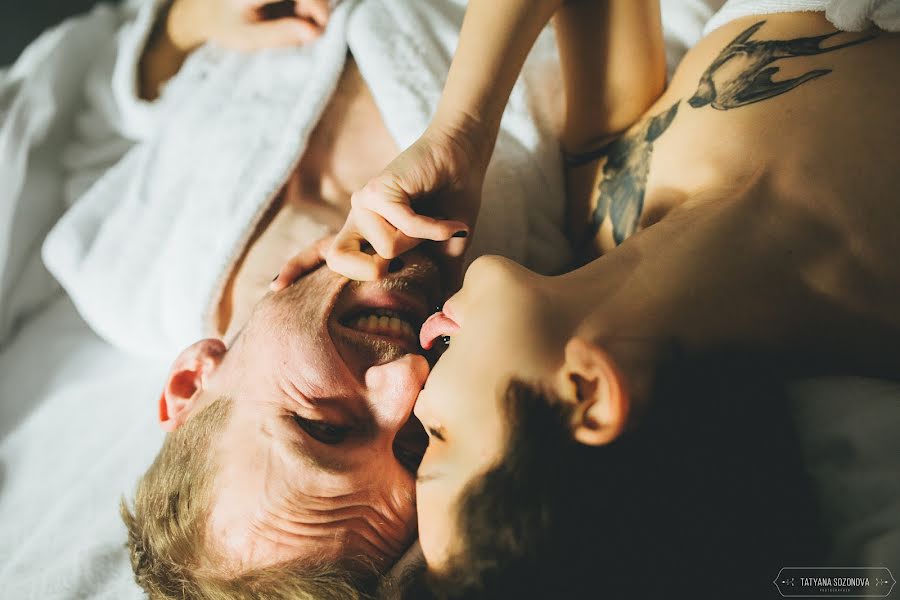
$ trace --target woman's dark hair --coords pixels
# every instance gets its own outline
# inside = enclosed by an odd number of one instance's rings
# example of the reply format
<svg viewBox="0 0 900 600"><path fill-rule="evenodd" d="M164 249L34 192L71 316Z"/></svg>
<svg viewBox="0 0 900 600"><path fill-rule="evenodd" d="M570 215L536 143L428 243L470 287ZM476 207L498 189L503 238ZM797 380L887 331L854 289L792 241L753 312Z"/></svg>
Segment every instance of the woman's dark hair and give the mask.
<svg viewBox="0 0 900 600"><path fill-rule="evenodd" d="M653 406L637 428L607 446L591 447L575 442L570 430L571 407L528 383L513 380L502 399L509 423L506 455L482 476L472 481L462 495L458 508L459 550L440 574L425 574L408 589L406 598L745 598L766 597L781 566L812 563L822 554L817 515L800 462L779 378L761 376L764 372L743 356L681 364L659 375Z"/></svg>

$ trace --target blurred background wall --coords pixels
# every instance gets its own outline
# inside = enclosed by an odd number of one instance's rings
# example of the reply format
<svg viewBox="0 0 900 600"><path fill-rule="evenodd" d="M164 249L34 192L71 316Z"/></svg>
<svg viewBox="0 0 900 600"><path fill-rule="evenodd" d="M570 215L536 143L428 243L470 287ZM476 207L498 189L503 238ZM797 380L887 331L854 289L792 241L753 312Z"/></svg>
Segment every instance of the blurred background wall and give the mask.
<svg viewBox="0 0 900 600"><path fill-rule="evenodd" d="M10 65L26 46L45 29L54 25L68 17L86 11L98 1L96 0L0 0L0 66ZM114 4L117 0L111 0Z"/></svg>

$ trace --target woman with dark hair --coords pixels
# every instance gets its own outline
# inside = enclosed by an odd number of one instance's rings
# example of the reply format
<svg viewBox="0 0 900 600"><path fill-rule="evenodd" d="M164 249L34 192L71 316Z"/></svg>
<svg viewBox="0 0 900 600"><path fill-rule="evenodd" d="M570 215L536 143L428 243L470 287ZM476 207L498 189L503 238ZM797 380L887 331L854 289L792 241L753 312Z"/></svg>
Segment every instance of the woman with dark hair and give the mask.
<svg viewBox="0 0 900 600"><path fill-rule="evenodd" d="M894 106L900 83L892 74L900 58L900 37L882 32L842 33L820 11L739 17L714 30L687 54L665 92L658 98L660 42L656 2L613 2L564 2L555 18L568 106L561 141L567 155L573 238L587 257L602 257L568 274L545 278L499 257L482 257L469 266L462 289L421 327L422 347L447 344L418 399L415 413L431 436L416 482L420 540L437 596L536 597L598 596L603 590L643 598L648 580L654 593L686 589L678 574L723 585L743 560L790 557L813 561L810 536L767 556L763 536L815 521L812 507L796 522L783 507L808 502L800 492L775 499L749 484L790 480L790 448L772 441L791 438L779 404L768 392L784 374L847 373L896 376L900 369L900 279L896 197L900 175L891 165L900 141L900 123ZM425 239L450 242L461 221L474 227L480 185L504 103L528 46L560 2L471 3L439 110L429 131L354 198L354 209L328 256L329 266L351 277L376 277L392 258ZM424 194L436 195L443 221L417 214L410 204ZM735 589L695 590L695 596L739 597L746 588L734 581ZM736 568L705 573L704 558ZM781 465L783 477L747 465ZM728 520L738 506L754 508L737 522ZM768 586L776 571L750 571ZM360 251L369 240L378 257Z"/></svg>

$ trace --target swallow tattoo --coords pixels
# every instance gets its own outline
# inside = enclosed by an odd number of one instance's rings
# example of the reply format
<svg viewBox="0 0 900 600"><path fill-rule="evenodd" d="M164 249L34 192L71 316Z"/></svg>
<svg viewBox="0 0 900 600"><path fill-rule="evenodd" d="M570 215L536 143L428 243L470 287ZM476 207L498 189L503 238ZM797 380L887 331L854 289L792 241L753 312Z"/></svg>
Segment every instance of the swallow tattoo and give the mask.
<svg viewBox="0 0 900 600"><path fill-rule="evenodd" d="M591 237L595 236L606 217L610 219L616 245L620 244L636 231L643 208L646 185L654 142L665 132L676 116L680 100L667 110L646 120L635 130L625 134L604 148L606 159L602 171L598 202L591 219Z"/></svg>
<svg viewBox="0 0 900 600"><path fill-rule="evenodd" d="M801 56L812 56L834 51L873 40L875 36L871 35L823 49L821 44L841 32L788 40L774 40L758 41L749 39L767 22L763 20L746 29L724 48L702 75L695 93L687 102L695 109L708 105L717 110L727 110L750 104L782 94L806 82L830 73L832 69L816 69L796 77L774 82L772 78L779 70L779 66L767 66L776 61ZM739 74L733 74L739 64ZM729 69L722 69L728 63Z"/></svg>

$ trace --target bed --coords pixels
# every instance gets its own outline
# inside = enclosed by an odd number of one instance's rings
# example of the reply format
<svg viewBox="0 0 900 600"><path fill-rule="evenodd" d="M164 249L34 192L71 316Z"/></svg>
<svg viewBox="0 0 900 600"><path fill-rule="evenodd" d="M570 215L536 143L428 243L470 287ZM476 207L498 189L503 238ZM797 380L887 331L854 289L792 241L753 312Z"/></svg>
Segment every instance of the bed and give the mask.
<svg viewBox="0 0 900 600"><path fill-rule="evenodd" d="M0 256L0 412L0 597L18 599L139 598L143 595L132 580L125 543L125 530L118 516L119 499L130 494L137 479L154 457L163 436L156 424L156 402L168 364L126 355L97 337L81 319L71 302L49 279L36 260L40 239L59 207L25 207L31 229L26 236L9 225L15 220L21 226L22 207L0 189L0 241L13 249ZM790 391L808 471L814 480L833 547L833 564L894 567L896 577L900 564L900 384L864 379L833 378L795 382ZM6 114L0 97L0 118ZM773 580L777 573L759 575Z"/></svg>
<svg viewBox="0 0 900 600"><path fill-rule="evenodd" d="M139 589L133 582L124 543L126 530L117 515L119 499L132 489L140 473L149 465L163 437L155 422L155 396L167 366L137 359L120 353L99 339L82 321L66 296L60 295L32 318L0 355L0 420L3 438L0 446L0 596L6 598L99 598L122 599L142 597Z"/></svg>

